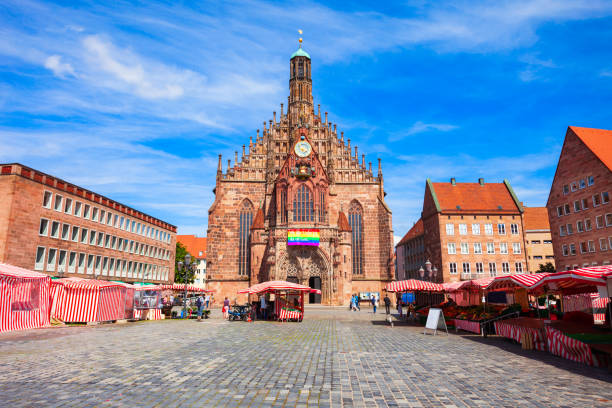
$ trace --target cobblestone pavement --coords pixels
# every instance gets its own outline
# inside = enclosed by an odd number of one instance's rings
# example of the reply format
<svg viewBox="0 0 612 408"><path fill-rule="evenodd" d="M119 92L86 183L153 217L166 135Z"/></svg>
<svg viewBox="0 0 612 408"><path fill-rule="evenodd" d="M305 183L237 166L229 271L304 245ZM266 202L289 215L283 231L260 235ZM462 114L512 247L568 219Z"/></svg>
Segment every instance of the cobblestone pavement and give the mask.
<svg viewBox="0 0 612 408"><path fill-rule="evenodd" d="M303 323L246 322L224 322L215 311L213 318L200 323L193 321L160 321L86 327L65 327L4 334L0 336L0 407L81 407L86 406L109 407L441 407L488 406L496 407L612 406L612 376L604 370L585 367L538 351L523 352L519 346L502 339L463 335L423 335L422 328L407 326L388 327L380 314L374 315L368 310L354 312L308 308Z"/></svg>

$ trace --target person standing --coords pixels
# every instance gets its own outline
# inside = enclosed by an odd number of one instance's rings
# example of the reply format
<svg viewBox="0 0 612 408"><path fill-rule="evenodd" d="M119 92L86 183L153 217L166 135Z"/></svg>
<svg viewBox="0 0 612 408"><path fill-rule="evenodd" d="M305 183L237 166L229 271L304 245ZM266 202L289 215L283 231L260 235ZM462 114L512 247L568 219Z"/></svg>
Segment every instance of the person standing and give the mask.
<svg viewBox="0 0 612 408"><path fill-rule="evenodd" d="M211 295L207 294L206 293L205 300L206 309L209 309L210 297L210 296Z"/></svg>
<svg viewBox="0 0 612 408"><path fill-rule="evenodd" d="M401 294L397 299L397 308L399 315L400 319L404 318L403 317L403 304Z"/></svg>
<svg viewBox="0 0 612 408"><path fill-rule="evenodd" d="M358 295L356 294L354 295L355 299L355 305L358 311L360 311L360 303L359 305L360 300Z"/></svg>
<svg viewBox="0 0 612 408"><path fill-rule="evenodd" d="M376 297L373 293L371 296L371 301L373 308L373 312L375 315L376 311Z"/></svg>
<svg viewBox="0 0 612 408"><path fill-rule="evenodd" d="M260 308L263 320L267 320L267 305L265 297L265 295L262 295L260 299Z"/></svg>
<svg viewBox="0 0 612 408"><path fill-rule="evenodd" d="M227 320L229 316L229 306L230 302L227 296L225 299L223 305L223 310L222 308L223 313L223 317Z"/></svg>
<svg viewBox="0 0 612 408"><path fill-rule="evenodd" d="M199 295L197 299L196 298L197 316L197 320L200 321L201 321L203 311L204 301L202 295Z"/></svg>
<svg viewBox="0 0 612 408"><path fill-rule="evenodd" d="M387 293L385 293L384 301L385 307L385 311L388 316L390 314L390 310L391 302L390 298L389 298Z"/></svg>

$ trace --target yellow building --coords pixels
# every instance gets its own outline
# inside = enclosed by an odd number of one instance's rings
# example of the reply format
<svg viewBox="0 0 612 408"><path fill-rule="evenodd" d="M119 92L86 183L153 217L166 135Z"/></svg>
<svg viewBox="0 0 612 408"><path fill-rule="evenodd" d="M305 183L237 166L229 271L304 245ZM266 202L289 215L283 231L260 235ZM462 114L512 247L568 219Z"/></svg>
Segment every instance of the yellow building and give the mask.
<svg viewBox="0 0 612 408"><path fill-rule="evenodd" d="M551 234L548 216L546 207L524 207L524 229L525 245L527 257L527 271L534 274L539 268L541 264L545 264L549 262L555 265Z"/></svg>

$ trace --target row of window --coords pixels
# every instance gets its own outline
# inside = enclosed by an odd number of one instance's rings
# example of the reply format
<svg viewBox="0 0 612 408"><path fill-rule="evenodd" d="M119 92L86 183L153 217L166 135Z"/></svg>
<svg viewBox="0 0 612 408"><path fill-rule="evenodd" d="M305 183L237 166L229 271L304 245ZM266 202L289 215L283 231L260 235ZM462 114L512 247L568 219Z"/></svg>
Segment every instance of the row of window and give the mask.
<svg viewBox="0 0 612 408"><path fill-rule="evenodd" d="M496 254L495 243L491 242L485 244L487 254ZM483 245L480 243L473 243L473 254L483 254ZM448 254L457 254L457 248L456 243L447 243ZM460 245L460 254L469 254L469 243L462 242ZM508 254L508 243L499 243L499 254ZM521 244L517 242L512 243L513 254L521 254Z"/></svg>
<svg viewBox="0 0 612 408"><path fill-rule="evenodd" d="M144 280L168 280L169 268L165 266L132 261L99 255L73 252L54 248L48 248L40 246L36 249L36 255L34 269L40 271L64 273L74 273L127 278L134 278Z"/></svg>
<svg viewBox="0 0 612 408"><path fill-rule="evenodd" d="M599 206L610 202L609 192L603 192L593 195L592 196L592 207L594 208ZM582 211L589 209L589 198L581 198L583 199L573 201L573 211L574 213ZM558 217L571 214L571 207L570 203L567 203L562 206L557 206L557 213Z"/></svg>
<svg viewBox="0 0 612 408"><path fill-rule="evenodd" d="M596 216L595 219L596 228L599 229L612 226L612 213L608 213L608 214ZM576 223L576 231L579 233L587 231L591 231L593 228L592 224L591 219L588 218L584 220L578 220ZM571 235L574 233L573 224L560 225L559 230L560 236Z"/></svg>
<svg viewBox="0 0 612 408"><path fill-rule="evenodd" d="M574 270L580 268L580 265L576 264L572 264L574 265L565 265L565 270ZM596 262L589 263L587 262L582 264L582 267L598 266L598 263ZM609 265L611 261L607 260L602 261L602 265Z"/></svg>
<svg viewBox="0 0 612 408"><path fill-rule="evenodd" d="M530 255L529 259L540 260L545 258L541 255L534 255L532 258ZM545 259L554 259L554 256L552 255L547 255L546 254Z"/></svg>
<svg viewBox="0 0 612 408"><path fill-rule="evenodd" d="M596 248L595 241L591 240L579 242L578 247L580 249L580 253L591 253L596 252ZM604 252L612 249L612 236L606 238L599 238L599 251ZM576 255L577 248L575 243L571 243L562 245L562 250L563 256L571 256Z"/></svg>
<svg viewBox="0 0 612 408"><path fill-rule="evenodd" d="M583 189L587 187L587 183L589 187L590 186L594 185L594 176L588 176L588 177L572 182L568 185L564 185L563 188L563 193L565 194L569 194L571 189L571 192L574 192L580 189Z"/></svg>
<svg viewBox="0 0 612 408"><path fill-rule="evenodd" d="M462 274L470 274L473 272L478 274L482 274L485 272L484 267L485 263L481 262L477 262L474 264L475 268L473 270L471 266L472 264L468 262L464 262L461 266L462 266ZM489 265L488 266L488 273L492 276L496 276L498 271L496 262L490 262L485 264ZM502 262L501 267L502 265L501 272L504 274L510 274L510 262ZM449 268L450 274L457 274L458 270L457 267L457 263L451 262L449 264ZM523 266L521 262L514 263L515 273L523 273Z"/></svg>
<svg viewBox="0 0 612 408"><path fill-rule="evenodd" d="M162 260L169 260L171 252L162 248L126 239L81 227L77 226L41 218L39 229L39 235L59 239L86 244L154 258Z"/></svg>
<svg viewBox="0 0 612 408"><path fill-rule="evenodd" d="M531 244L552 244L552 240L533 240L532 239Z"/></svg>
<svg viewBox="0 0 612 408"><path fill-rule="evenodd" d="M56 211L97 222L123 230L161 241L167 243L171 243L171 234L153 227L121 215L115 214L108 210L100 209L97 207L82 203L78 201L74 201L70 198L65 198L59 194L55 194L55 199L53 199L53 193L49 191L44 191L43 202L43 207L51 210L53 202L53 209Z"/></svg>
<svg viewBox="0 0 612 408"><path fill-rule="evenodd" d="M484 235L493 235L494 231L494 227L492 223L485 223L484 226ZM468 235L468 224L463 224L458 224L459 235ZM481 231L480 224L476 223L471 224L471 230L473 235L480 235ZM455 225L447 222L446 227L446 235L455 235ZM497 231L499 235L506 235L506 225L500 222L497 226ZM512 235L519 235L519 229L518 224L512 223L514 224L510 224L510 230Z"/></svg>

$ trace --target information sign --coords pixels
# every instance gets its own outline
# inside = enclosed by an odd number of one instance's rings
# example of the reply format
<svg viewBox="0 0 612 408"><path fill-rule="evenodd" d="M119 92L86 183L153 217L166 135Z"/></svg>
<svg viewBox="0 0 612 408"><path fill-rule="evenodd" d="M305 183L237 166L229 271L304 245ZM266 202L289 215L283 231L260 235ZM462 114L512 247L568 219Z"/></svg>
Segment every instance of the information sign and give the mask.
<svg viewBox="0 0 612 408"><path fill-rule="evenodd" d="M434 330L434 335L436 334L438 329L445 329L448 336L448 330L445 321L442 309L436 308L430 308L429 311L424 331L424 334L426 334L428 329Z"/></svg>

